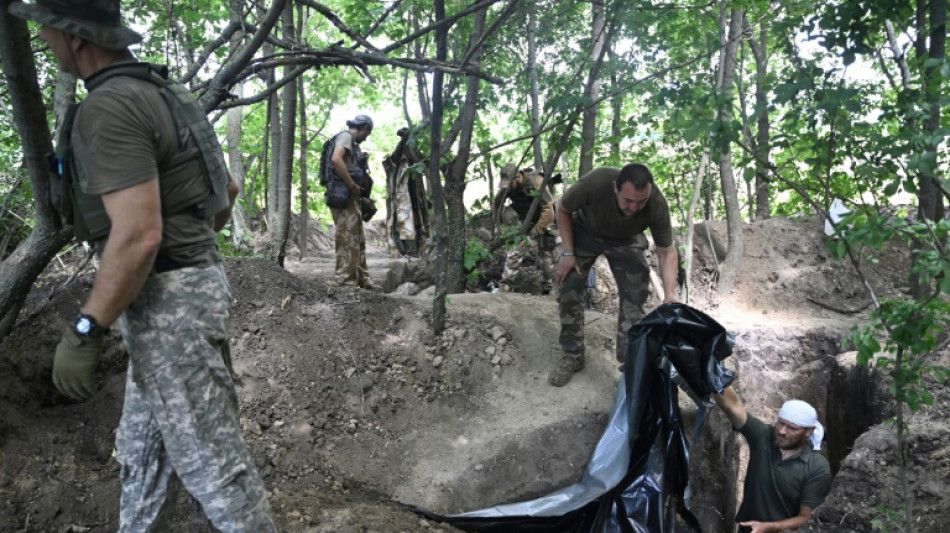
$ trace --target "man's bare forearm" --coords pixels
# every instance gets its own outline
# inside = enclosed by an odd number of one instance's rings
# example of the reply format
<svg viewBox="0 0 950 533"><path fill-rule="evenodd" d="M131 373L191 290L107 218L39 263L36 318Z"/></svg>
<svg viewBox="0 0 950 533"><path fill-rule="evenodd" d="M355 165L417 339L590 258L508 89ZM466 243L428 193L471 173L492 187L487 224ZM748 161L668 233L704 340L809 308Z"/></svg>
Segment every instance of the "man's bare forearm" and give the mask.
<svg viewBox="0 0 950 533"><path fill-rule="evenodd" d="M222 230L232 215L233 209L239 190L237 183L232 178L229 182L227 189L229 197L229 206L214 216L214 230L216 233Z"/></svg>
<svg viewBox="0 0 950 533"><path fill-rule="evenodd" d="M659 268L664 290L664 303L678 301L678 285L677 281L678 265L678 254L674 245L666 247L656 247Z"/></svg>

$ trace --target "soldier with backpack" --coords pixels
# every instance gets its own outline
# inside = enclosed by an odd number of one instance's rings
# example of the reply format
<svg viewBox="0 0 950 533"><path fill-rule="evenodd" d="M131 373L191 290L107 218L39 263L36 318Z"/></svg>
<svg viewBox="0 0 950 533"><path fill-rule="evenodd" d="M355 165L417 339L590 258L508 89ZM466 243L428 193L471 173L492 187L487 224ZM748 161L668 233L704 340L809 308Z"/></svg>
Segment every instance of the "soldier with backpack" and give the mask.
<svg viewBox="0 0 950 533"><path fill-rule="evenodd" d="M230 292L215 237L228 219L238 188L230 178L213 128L189 91L167 79L167 69L138 62L128 48L143 37L120 23L119 0L41 0L10 4L9 13L42 24L40 35L64 70L84 80L89 94L83 103L72 107L60 125L49 199L65 223L72 225L78 238L96 243L102 261L90 294L55 350L52 379L59 392L81 402L93 396L98 388L96 373L101 345L117 320L129 358L123 409L115 442L121 482L119 532L151 530L177 476L217 529L224 532L277 532L261 477L243 439L228 351Z"/></svg>
<svg viewBox="0 0 950 533"><path fill-rule="evenodd" d="M321 182L326 188L325 198L333 216L335 229L336 283L369 289L373 288L366 262L363 222L368 221L375 209L369 197L373 183L368 171L368 158L358 145L372 133L373 121L368 115L359 115L346 123L348 129L339 133L327 141L323 150L320 173Z"/></svg>

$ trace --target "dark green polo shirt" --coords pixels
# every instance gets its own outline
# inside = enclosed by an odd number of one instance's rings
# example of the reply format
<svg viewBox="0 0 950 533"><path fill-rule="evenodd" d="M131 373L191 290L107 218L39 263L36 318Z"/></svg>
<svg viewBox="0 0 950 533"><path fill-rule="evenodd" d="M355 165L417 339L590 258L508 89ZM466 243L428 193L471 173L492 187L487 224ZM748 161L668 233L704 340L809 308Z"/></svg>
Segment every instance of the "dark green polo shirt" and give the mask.
<svg viewBox="0 0 950 533"><path fill-rule="evenodd" d="M644 208L633 215L628 216L622 213L618 205L615 189L616 178L621 169L606 167L598 167L583 176L566 190L560 199L561 205L568 211L574 213L578 221L592 234L597 237L610 240L630 240L650 229L656 247L667 247L673 245L673 235L669 207L664 195L656 184L652 185L651 193Z"/></svg>
<svg viewBox="0 0 950 533"><path fill-rule="evenodd" d="M797 516L802 505L814 508L822 503L830 490L831 476L829 463L821 453L812 449L811 442L806 442L801 452L786 460L782 460L780 449L774 443L773 427L750 415L747 422L739 431L746 439L750 449L750 456L743 494L743 500L736 517L737 523L752 520L769 522L782 520Z"/></svg>

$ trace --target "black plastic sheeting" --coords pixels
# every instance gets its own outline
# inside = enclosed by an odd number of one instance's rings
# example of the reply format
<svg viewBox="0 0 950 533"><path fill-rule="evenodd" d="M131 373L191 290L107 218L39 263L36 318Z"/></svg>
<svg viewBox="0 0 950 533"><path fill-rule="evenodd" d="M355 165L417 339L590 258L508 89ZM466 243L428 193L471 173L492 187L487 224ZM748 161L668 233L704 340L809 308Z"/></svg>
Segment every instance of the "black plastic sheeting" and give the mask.
<svg viewBox="0 0 950 533"><path fill-rule="evenodd" d="M589 460L581 481L535 500L497 506L450 516L439 515L417 508L413 510L431 519L450 524L461 530L484 533L550 532L556 533L645 533L702 531L689 508L689 449L677 401L677 385L698 404L694 436L699 434L713 392L720 392L732 382L733 374L720 363L733 352L734 337L708 315L683 304L665 304L646 316L628 332L628 353L608 425Z"/></svg>

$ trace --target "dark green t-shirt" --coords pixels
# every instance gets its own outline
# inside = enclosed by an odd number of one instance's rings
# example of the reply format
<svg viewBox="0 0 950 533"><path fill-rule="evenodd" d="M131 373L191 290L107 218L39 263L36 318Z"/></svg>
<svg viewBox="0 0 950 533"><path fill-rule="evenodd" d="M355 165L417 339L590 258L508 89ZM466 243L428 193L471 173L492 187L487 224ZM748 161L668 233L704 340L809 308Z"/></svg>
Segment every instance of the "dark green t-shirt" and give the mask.
<svg viewBox="0 0 950 533"><path fill-rule="evenodd" d="M179 150L179 138L170 110L156 87L149 82L126 76L119 76L107 80L90 94L79 108L72 131L72 144L80 188L87 194L102 195L159 178L159 171ZM163 217L163 234L159 253L183 266L207 266L220 260L216 247L216 235L213 229L213 215L200 220L190 211Z"/></svg>
<svg viewBox="0 0 950 533"><path fill-rule="evenodd" d="M605 167L599 167L586 174L564 192L560 200L565 209L573 213L576 221L596 237L611 240L622 241L631 240L649 228L657 247L667 247L672 245L672 227L668 204L663 194L654 183L651 187L651 193L644 208L632 215L628 216L622 213L617 202L615 182L620 169Z"/></svg>
<svg viewBox="0 0 950 533"><path fill-rule="evenodd" d="M737 522L753 520L770 522L784 520L798 515L801 505L814 508L820 505L830 491L831 475L829 463L821 453L812 449L810 441L806 441L805 445L799 453L783 461L780 450L774 443L773 427L750 415L746 423L739 431L746 439L750 449L750 457L743 492L743 500L736 517Z"/></svg>

